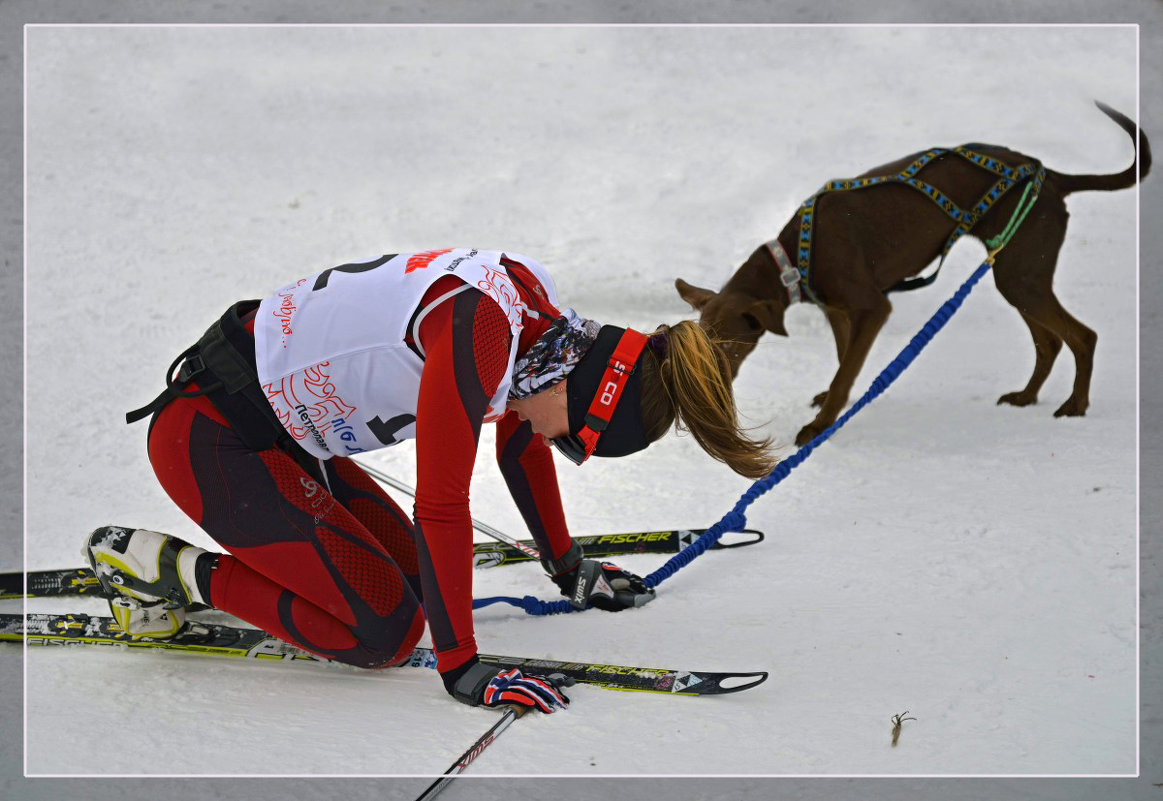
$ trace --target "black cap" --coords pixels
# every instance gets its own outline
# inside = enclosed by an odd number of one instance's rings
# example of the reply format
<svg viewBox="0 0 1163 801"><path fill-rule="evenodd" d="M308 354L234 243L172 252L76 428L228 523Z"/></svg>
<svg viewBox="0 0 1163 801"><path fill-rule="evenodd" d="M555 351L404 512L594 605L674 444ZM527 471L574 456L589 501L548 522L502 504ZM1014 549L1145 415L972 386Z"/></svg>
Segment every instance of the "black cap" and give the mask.
<svg viewBox="0 0 1163 801"><path fill-rule="evenodd" d="M609 361L625 329L604 324L592 346L567 377L568 416L570 433L576 435L583 429L590 406L598 390ZM641 363L647 349L643 348L627 381L607 427L601 432L593 455L605 457L619 457L642 450L649 445L641 415Z"/></svg>

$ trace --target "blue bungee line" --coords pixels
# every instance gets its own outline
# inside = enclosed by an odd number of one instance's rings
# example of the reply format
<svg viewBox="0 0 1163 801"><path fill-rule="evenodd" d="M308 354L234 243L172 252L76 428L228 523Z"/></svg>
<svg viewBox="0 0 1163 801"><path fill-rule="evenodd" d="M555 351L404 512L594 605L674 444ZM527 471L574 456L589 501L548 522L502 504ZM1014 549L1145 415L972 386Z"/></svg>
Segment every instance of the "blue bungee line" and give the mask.
<svg viewBox="0 0 1163 801"><path fill-rule="evenodd" d="M732 510L683 550L657 570L644 578L646 585L653 587L665 580L713 545L726 531L743 531L747 526L744 510L780 482L810 455L815 448L827 440L853 416L887 389L912 362L959 308L973 287L992 266L992 256L976 269L951 298L944 303L901 352L877 377L862 397L831 425L791 456L781 461L770 475L757 481L741 497Z"/></svg>
<svg viewBox="0 0 1163 801"><path fill-rule="evenodd" d="M819 446L865 406L885 391L913 361L960 307L973 288L991 267L997 254L1010 240L1037 198L1037 190L1031 200L1029 191L1041 182L1029 182L1026 186L1018 205L1002 233L986 242L991 249L985 261L975 269L956 292L933 315L900 353L874 380L865 394L831 425L792 455L778 464L771 474L757 481L741 497L732 509L688 546L643 580L646 585L653 588L698 557L719 540L724 533L744 530L747 526L744 510L781 481ZM474 609L501 602L521 607L530 615L549 615L577 611L568 600L544 601L526 594L523 598L502 596L473 600Z"/></svg>

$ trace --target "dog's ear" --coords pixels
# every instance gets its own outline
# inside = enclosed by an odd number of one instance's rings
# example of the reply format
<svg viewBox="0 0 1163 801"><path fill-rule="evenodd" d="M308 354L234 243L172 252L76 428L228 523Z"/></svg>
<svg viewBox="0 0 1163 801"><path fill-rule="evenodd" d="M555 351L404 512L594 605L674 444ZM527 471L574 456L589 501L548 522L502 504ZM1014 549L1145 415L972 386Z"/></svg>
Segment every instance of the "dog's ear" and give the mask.
<svg viewBox="0 0 1163 801"><path fill-rule="evenodd" d="M744 313L744 316L754 318L760 328L782 336L788 336L783 320L784 316L784 307L774 300L760 300L751 304Z"/></svg>
<svg viewBox="0 0 1163 801"><path fill-rule="evenodd" d="M679 277L675 282L675 286L680 297L693 307L696 311L701 310L703 306L717 294L710 290L692 286Z"/></svg>

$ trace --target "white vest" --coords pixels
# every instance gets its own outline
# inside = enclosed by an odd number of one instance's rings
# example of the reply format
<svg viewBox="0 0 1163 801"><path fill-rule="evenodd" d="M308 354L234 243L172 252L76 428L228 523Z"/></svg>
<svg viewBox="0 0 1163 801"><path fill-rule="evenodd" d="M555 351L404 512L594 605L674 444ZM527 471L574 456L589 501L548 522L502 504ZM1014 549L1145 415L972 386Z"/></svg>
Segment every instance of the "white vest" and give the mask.
<svg viewBox="0 0 1163 801"><path fill-rule="evenodd" d="M506 372L483 420L492 423L504 414L523 316L527 311L500 260L503 255L529 268L542 285L551 304L557 304L553 281L540 264L521 255L471 249L448 249L415 254L400 254L324 270L281 288L260 303L254 326L258 378L279 420L297 443L320 460L373 450L415 437L415 422L423 358L405 343L408 326L430 285L447 274L455 275L465 283L427 307L413 323L412 338L417 341L420 321L434 305L466 289L475 287L498 304L508 319L512 336Z"/></svg>

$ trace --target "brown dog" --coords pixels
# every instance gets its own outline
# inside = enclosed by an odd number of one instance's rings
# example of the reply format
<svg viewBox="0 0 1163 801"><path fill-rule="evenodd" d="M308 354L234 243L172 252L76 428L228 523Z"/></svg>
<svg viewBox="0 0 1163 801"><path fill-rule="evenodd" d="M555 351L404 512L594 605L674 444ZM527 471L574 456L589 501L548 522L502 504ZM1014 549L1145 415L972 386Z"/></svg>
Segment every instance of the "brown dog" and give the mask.
<svg viewBox="0 0 1163 801"><path fill-rule="evenodd" d="M701 326L722 340L734 374L765 331L785 336L784 310L802 296L815 301L824 310L834 336L840 365L827 391L813 398L819 414L796 435L797 446L809 442L837 419L875 338L891 311L887 291L915 288L907 282L945 252L962 232L984 241L1001 233L1015 216L1026 183L1040 189L1031 209L1007 244L995 256L993 270L998 291L1022 314L1034 341L1036 363L1026 388L1002 395L997 402L1021 406L1033 403L1064 341L1072 351L1077 365L1073 393L1054 415L1081 416L1087 411L1096 334L1069 314L1053 294L1052 278L1068 220L1064 197L1075 191L1124 189L1136 184L1136 164L1113 175L1068 175L1049 170L1028 156L997 146L974 144L958 149L915 154L876 168L848 182L830 182L785 225L778 238L757 248L718 293L676 279L678 294L700 313ZM1137 127L1132 120L1101 103L1095 104L1135 140ZM1136 161L1145 177L1152 159L1147 138L1140 130ZM1008 167L1018 170L1011 188L998 191Z"/></svg>

